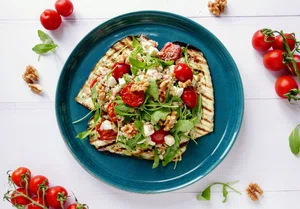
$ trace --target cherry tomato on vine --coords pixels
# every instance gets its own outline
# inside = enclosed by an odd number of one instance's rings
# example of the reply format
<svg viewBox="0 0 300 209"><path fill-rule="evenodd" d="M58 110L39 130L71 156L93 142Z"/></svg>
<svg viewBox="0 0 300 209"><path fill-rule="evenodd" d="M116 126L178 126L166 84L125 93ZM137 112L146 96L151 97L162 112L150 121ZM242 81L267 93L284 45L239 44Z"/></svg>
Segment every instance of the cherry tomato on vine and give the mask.
<svg viewBox="0 0 300 209"><path fill-rule="evenodd" d="M113 122L117 122L117 118L115 113L114 108L117 104L114 102L112 102L108 104L107 108L107 112L110 118Z"/></svg>
<svg viewBox="0 0 300 209"><path fill-rule="evenodd" d="M100 137L98 137L102 140L107 140L112 141L110 140L115 140L117 136L117 132L116 131L112 129L107 130L103 130L102 131L101 126L103 122L102 122L96 126L96 130L98 133ZM108 120L106 120L112 123L114 123Z"/></svg>
<svg viewBox="0 0 300 209"><path fill-rule="evenodd" d="M123 63L115 63L112 67L113 70L112 75L117 81L120 77L121 79L123 75L130 72L130 65Z"/></svg>
<svg viewBox="0 0 300 209"><path fill-rule="evenodd" d="M43 194L42 188L45 188L45 192L49 185L49 181L45 176L39 175L37 175L32 178L31 179L29 183L29 189L32 194L37 195L39 191L39 195L42 196Z"/></svg>
<svg viewBox="0 0 300 209"><path fill-rule="evenodd" d="M188 107L192 109L192 108L196 107L196 106L198 102L198 96L196 92L190 87L186 88L185 88L181 97L183 101Z"/></svg>
<svg viewBox="0 0 300 209"><path fill-rule="evenodd" d="M62 207L60 206L64 205L67 199L68 193L64 187L60 186L55 186L48 189L46 194L46 198L49 205L50 206L56 209L61 209Z"/></svg>
<svg viewBox="0 0 300 209"><path fill-rule="evenodd" d="M277 35L279 36L276 36L274 43L273 41L272 47L273 49L277 49L284 50L284 43L283 39L281 35ZM285 33L284 35L287 41L287 43L291 51L295 48L295 38L293 34L289 34Z"/></svg>
<svg viewBox="0 0 300 209"><path fill-rule="evenodd" d="M33 200L34 201L43 206L46 206L48 209L48 204L45 197L44 203L42 197L36 197L38 196L32 198ZM43 208L39 206L32 203L29 204L27 209L43 209Z"/></svg>
<svg viewBox="0 0 300 209"><path fill-rule="evenodd" d="M160 49L159 56L164 60L174 60L174 61L180 58L181 56L181 54L182 50L180 46L172 43L171 42L167 42L161 50Z"/></svg>
<svg viewBox="0 0 300 209"><path fill-rule="evenodd" d="M190 67L187 65L183 63L180 63L176 65L174 69L175 76L177 79L178 80L182 82L186 82L187 80L191 80L192 82L193 78L193 73Z"/></svg>
<svg viewBox="0 0 300 209"><path fill-rule="evenodd" d="M11 179L16 186L20 187L25 188L26 184L25 179L26 178L28 182L29 183L31 175L31 171L27 168L23 167L20 167L18 168L14 171L13 172L11 176Z"/></svg>
<svg viewBox="0 0 300 209"><path fill-rule="evenodd" d="M30 204L30 202L26 197L20 196L19 192L20 193L24 195L26 195L26 190L23 188L19 188L17 189L12 193L11 198L11 203L14 205L26 206L26 205Z"/></svg>
<svg viewBox="0 0 300 209"><path fill-rule="evenodd" d="M87 209L85 206L79 203L74 203L70 205L69 205L67 209Z"/></svg>
<svg viewBox="0 0 300 209"><path fill-rule="evenodd" d="M136 92L131 91L131 87L133 84L134 83L129 83L122 89L120 95L121 93L122 100L128 105L133 107L137 107L143 104L145 98L144 93L143 91L134 91Z"/></svg>
<svg viewBox="0 0 300 209"><path fill-rule="evenodd" d="M266 69L270 70L271 71L278 71L283 69L285 65L284 66L283 59L283 53L285 53L281 50L272 50L270 51L264 55L263 59L263 63Z"/></svg>
<svg viewBox="0 0 300 209"><path fill-rule="evenodd" d="M156 131L149 137L151 137L151 141L155 142L157 144L163 144L164 142L164 137L170 133L168 131L164 131L164 129L163 128L159 128L161 129Z"/></svg>
<svg viewBox="0 0 300 209"><path fill-rule="evenodd" d="M288 63L284 68L293 75L296 76L296 74L297 76L296 71L292 63ZM296 54L295 56L294 54L294 59L296 62L297 68L298 66L298 70L300 73L300 55ZM290 69L288 67L289 65Z"/></svg>
<svg viewBox="0 0 300 209"><path fill-rule="evenodd" d="M252 38L252 45L255 50L260 51L265 51L269 49L270 47L271 49L272 44L275 39L276 38L271 36L269 37L268 38L266 43L265 39L265 35L260 31L262 30L259 30L255 32Z"/></svg>
<svg viewBox="0 0 300 209"><path fill-rule="evenodd" d="M44 28L48 30L54 30L58 28L61 25L62 21L61 17L56 11L51 9L47 9L42 13L40 17L40 21Z"/></svg>
<svg viewBox="0 0 300 209"><path fill-rule="evenodd" d="M55 4L56 11L62 16L66 17L71 15L73 13L74 7L71 1L69 0L57 0Z"/></svg>
<svg viewBox="0 0 300 209"><path fill-rule="evenodd" d="M287 93L291 90L294 89L298 89L298 85L294 79L290 76L281 76L276 80L275 87L276 92L279 97L283 98L287 98L287 97L283 95Z"/></svg>

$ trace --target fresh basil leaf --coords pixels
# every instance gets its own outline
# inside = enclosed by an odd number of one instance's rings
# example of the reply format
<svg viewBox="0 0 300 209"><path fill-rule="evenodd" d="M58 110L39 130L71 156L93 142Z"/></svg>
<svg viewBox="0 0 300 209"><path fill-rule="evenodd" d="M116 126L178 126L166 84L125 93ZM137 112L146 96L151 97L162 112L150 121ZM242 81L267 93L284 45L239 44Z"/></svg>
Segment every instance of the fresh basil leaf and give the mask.
<svg viewBox="0 0 300 209"><path fill-rule="evenodd" d="M158 149L156 148L155 147L154 154L154 162L152 168L153 169L157 168L159 165L159 161L160 161L158 153Z"/></svg>
<svg viewBox="0 0 300 209"><path fill-rule="evenodd" d="M178 120L174 127L174 130L178 132L185 132L190 130L194 127L194 123L189 120Z"/></svg>
<svg viewBox="0 0 300 209"><path fill-rule="evenodd" d="M38 35L40 39L42 42L42 43L47 44L54 44L54 43L50 36L44 32L40 30L38 30Z"/></svg>
<svg viewBox="0 0 300 209"><path fill-rule="evenodd" d="M164 120L167 116L168 115L169 115L171 111L170 112L170 108L163 108L161 109L156 111L152 113L151 117L151 121L152 121L156 123L160 120Z"/></svg>
<svg viewBox="0 0 300 209"><path fill-rule="evenodd" d="M150 83L149 88L148 86L148 91L150 95L154 98L154 100L158 101L159 97L159 91L158 86L155 80L151 80Z"/></svg>
<svg viewBox="0 0 300 209"><path fill-rule="evenodd" d="M132 57L129 57L129 61L132 66L139 69L143 69L147 66L146 65L145 63L138 60Z"/></svg>
<svg viewBox="0 0 300 209"><path fill-rule="evenodd" d="M206 188L203 192L198 194L197 196L197 200L204 201L209 201L211 197L211 186L210 186Z"/></svg>
<svg viewBox="0 0 300 209"><path fill-rule="evenodd" d="M226 185L223 185L222 191L224 199L222 202L223 203L225 203L227 200L228 192L226 188Z"/></svg>
<svg viewBox="0 0 300 209"><path fill-rule="evenodd" d="M295 155L298 155L300 152L300 135L299 133L300 123L292 132L289 137L289 144L291 152Z"/></svg>
<svg viewBox="0 0 300 209"><path fill-rule="evenodd" d="M35 52L40 55L48 52L54 49L59 45L56 44L38 44L36 45L31 49Z"/></svg>
<svg viewBox="0 0 300 209"><path fill-rule="evenodd" d="M179 152L180 150L180 138L176 133L174 136L175 140L175 144L170 147L168 147L164 155L163 162L162 161L163 166L165 166L173 160Z"/></svg>
<svg viewBox="0 0 300 209"><path fill-rule="evenodd" d="M135 128L141 132L143 132L143 122L141 121L135 120L134 123Z"/></svg>
<svg viewBox="0 0 300 209"><path fill-rule="evenodd" d="M80 132L76 137L76 138L83 139L89 136L89 134L93 131L91 130L85 130L87 131Z"/></svg>

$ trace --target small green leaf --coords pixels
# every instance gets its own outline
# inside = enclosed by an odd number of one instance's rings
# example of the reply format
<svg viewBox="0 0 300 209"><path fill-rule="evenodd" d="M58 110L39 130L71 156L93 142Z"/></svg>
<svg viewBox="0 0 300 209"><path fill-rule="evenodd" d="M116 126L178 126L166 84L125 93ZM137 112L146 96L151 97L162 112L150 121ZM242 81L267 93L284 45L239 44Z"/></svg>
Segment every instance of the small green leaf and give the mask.
<svg viewBox="0 0 300 209"><path fill-rule="evenodd" d="M200 195L200 192L197 196L197 200L204 201L209 201L211 196L211 186L208 186Z"/></svg>
<svg viewBox="0 0 300 209"><path fill-rule="evenodd" d="M300 123L292 132L289 137L289 144L291 151L294 155L298 155L300 152L300 135L299 133Z"/></svg>
<svg viewBox="0 0 300 209"><path fill-rule="evenodd" d="M175 140L175 144L170 147L168 147L164 155L163 164L162 162L163 166L165 166L171 162L174 158L175 157L176 157L180 150L180 138L176 133L174 136Z"/></svg>
<svg viewBox="0 0 300 209"><path fill-rule="evenodd" d="M47 44L54 44L54 43L50 36L44 32L40 30L38 30L38 35L40 39L42 42L42 43Z"/></svg>
<svg viewBox="0 0 300 209"><path fill-rule="evenodd" d="M133 75L136 76L137 76L139 69L135 67L132 66L130 69Z"/></svg>
<svg viewBox="0 0 300 209"><path fill-rule="evenodd" d="M146 65L145 63L138 60L132 57L129 57L130 64L134 67L139 69L143 69L147 66Z"/></svg>
<svg viewBox="0 0 300 209"><path fill-rule="evenodd" d="M95 123L99 120L100 116L100 108L97 107L94 117L94 123ZM99 106L98 103L97 106Z"/></svg>
<svg viewBox="0 0 300 209"><path fill-rule="evenodd" d="M83 117L73 122L72 124L75 124L80 122L87 118L88 116L94 112L94 110L91 110L90 112Z"/></svg>
<svg viewBox="0 0 300 209"><path fill-rule="evenodd" d="M150 83L149 88L148 86L148 91L151 96L157 101L158 101L159 97L159 91L158 86L155 80L151 80Z"/></svg>
<svg viewBox="0 0 300 209"><path fill-rule="evenodd" d="M225 203L227 200L228 192L226 188L226 185L223 185L222 191L224 199L222 202L223 203Z"/></svg>
<svg viewBox="0 0 300 209"><path fill-rule="evenodd" d="M174 130L178 132L185 132L190 130L194 127L194 123L189 120L178 120L174 127Z"/></svg>
<svg viewBox="0 0 300 209"><path fill-rule="evenodd" d="M168 115L169 115L171 111L170 112L170 108L163 108L161 109L156 111L152 113L151 117L151 121L152 121L156 123L160 120L164 120L167 116Z"/></svg>
<svg viewBox="0 0 300 209"><path fill-rule="evenodd" d="M202 97L200 93L198 96L198 99L196 107L195 106L192 110L192 118L196 118L193 121L194 125L195 125L201 120L202 116Z"/></svg>
<svg viewBox="0 0 300 209"><path fill-rule="evenodd" d="M135 120L134 123L135 128L141 132L143 131L143 122L141 121Z"/></svg>
<svg viewBox="0 0 300 209"><path fill-rule="evenodd" d="M31 49L35 52L40 55L41 54L47 53L48 52L56 48L59 45L53 44L38 44L36 45Z"/></svg>
<svg viewBox="0 0 300 209"><path fill-rule="evenodd" d="M80 132L76 137L76 138L83 139L89 136L89 134L93 131L91 130L85 130L87 131Z"/></svg>
<svg viewBox="0 0 300 209"><path fill-rule="evenodd" d="M128 140L127 143L127 145L131 148L132 148L136 147L137 143L143 140L144 138L141 133L137 133L139 134L136 134L133 138Z"/></svg>
<svg viewBox="0 0 300 209"><path fill-rule="evenodd" d="M154 162L152 168L153 169L157 168L159 166L159 162L160 158L159 160L158 150L159 149L155 148L154 153Z"/></svg>

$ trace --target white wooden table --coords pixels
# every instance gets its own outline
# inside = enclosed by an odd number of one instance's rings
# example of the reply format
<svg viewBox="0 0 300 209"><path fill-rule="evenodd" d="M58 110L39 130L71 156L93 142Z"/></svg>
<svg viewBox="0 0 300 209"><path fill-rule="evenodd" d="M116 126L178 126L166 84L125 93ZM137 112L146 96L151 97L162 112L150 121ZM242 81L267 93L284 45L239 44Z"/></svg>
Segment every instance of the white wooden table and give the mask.
<svg viewBox="0 0 300 209"><path fill-rule="evenodd" d="M69 191L74 191L81 201L89 204L91 209L107 208L146 209L160 208L165 209L223 208L238 209L263 208L278 209L299 209L300 185L300 159L291 154L288 144L288 136L293 128L300 123L300 109L277 97L273 88L277 75L268 72L262 65L262 57L251 48L251 36L256 30L266 27L283 30L300 34L300 0L294 0L251 0L253 1L229 0L227 11L221 18L212 17L207 8L207 0L154 0L150 1L130 0L125 1L117 0L102 1L98 0L73 0L75 11L74 15L64 20L62 27L50 34L59 46L56 55L43 56L38 63L37 56L30 49L38 43L37 30L42 28L39 21L39 15L45 9L54 7L54 1L26 0L0 0L0 58L1 62L0 95L0 124L1 130L0 151L0 193L4 193L8 186L6 180L6 171L22 165L30 168L34 174L45 174L52 183L64 185ZM98 181L81 168L69 152L62 139L56 122L54 106L56 84L63 65L71 51L86 33L109 18L125 13L140 10L159 10L171 12L186 16L204 26L216 35L230 51L238 66L243 81L245 94L245 110L243 126L234 147L224 161L212 172L202 180L186 188L171 193L155 195L144 195L124 192ZM240 180L236 187L243 192L242 196L230 193L227 204L222 204L221 188L214 188L211 202L198 202L195 195L211 182L220 181L226 182ZM34 95L27 87L21 76L27 64L36 65L41 77L41 84L44 89L44 96ZM265 190L264 197L256 204L248 198L244 191L249 182L257 182ZM8 203L0 202L0 208L10 208Z"/></svg>

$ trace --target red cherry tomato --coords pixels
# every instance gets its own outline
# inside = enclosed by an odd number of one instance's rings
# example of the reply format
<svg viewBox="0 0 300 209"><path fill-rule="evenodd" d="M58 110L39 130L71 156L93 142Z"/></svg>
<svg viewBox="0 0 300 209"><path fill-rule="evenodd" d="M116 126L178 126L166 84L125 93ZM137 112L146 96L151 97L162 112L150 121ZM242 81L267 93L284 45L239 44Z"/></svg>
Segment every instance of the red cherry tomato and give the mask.
<svg viewBox="0 0 300 209"><path fill-rule="evenodd" d="M57 0L55 4L56 11L62 16L66 17L71 15L73 12L74 7L73 6L72 2L69 0Z"/></svg>
<svg viewBox="0 0 300 209"><path fill-rule="evenodd" d="M26 197L20 196L19 192L20 193L21 193L25 195L26 195L26 190L23 188L19 188L13 192L11 196L11 203L14 205L26 206L26 205L30 204L30 202Z"/></svg>
<svg viewBox="0 0 300 209"><path fill-rule="evenodd" d="M275 39L275 37L268 37L267 42L263 39L265 39L265 35L259 30L255 32L252 38L252 45L255 50L260 51L265 51L269 49L270 47L271 49L272 44Z"/></svg>
<svg viewBox="0 0 300 209"><path fill-rule="evenodd" d="M55 10L47 9L42 13L40 17L40 21L44 28L48 30L54 30L58 28L61 25L62 21L61 17Z"/></svg>
<svg viewBox="0 0 300 209"><path fill-rule="evenodd" d="M128 105L133 107L137 107L143 104L145 98L144 97L144 93L143 91L139 91L133 92L131 91L131 87L133 84L134 83L129 83L122 89L120 95L121 93L122 100Z"/></svg>
<svg viewBox="0 0 300 209"><path fill-rule="evenodd" d="M114 108L117 104L115 102L111 102L107 107L107 111L109 116L113 122L117 122L117 118L115 113Z"/></svg>
<svg viewBox="0 0 300 209"><path fill-rule="evenodd" d="M123 63L115 63L112 67L113 70L112 75L117 81L120 77L121 79L123 75L130 72L130 65Z"/></svg>
<svg viewBox="0 0 300 209"><path fill-rule="evenodd" d="M284 69L285 67L285 71L286 70L295 76L297 75L296 72L296 71L292 63L288 63L288 65L289 66L285 65ZM294 59L296 62L297 68L298 66L298 70L300 73L300 55L294 55ZM288 67L288 66L292 69L290 70Z"/></svg>
<svg viewBox="0 0 300 209"><path fill-rule="evenodd" d="M60 209L62 208L61 205L64 205L66 201L68 194L68 193L64 187L60 186L55 186L48 189L46 194L46 198L49 205L50 206L56 209Z"/></svg>
<svg viewBox="0 0 300 209"><path fill-rule="evenodd" d="M113 130L101 130L101 128L102 122L96 126L96 129L100 137L99 137L100 139L105 141L106 140L107 140L112 141L110 140L115 140L117 136L117 132L116 132Z"/></svg>
<svg viewBox="0 0 300 209"><path fill-rule="evenodd" d="M42 197L38 198L37 196L33 198L32 197L33 201L34 201L41 205L46 206L48 209L48 204L45 197L44 203ZM27 209L45 209L41 207L32 203L30 205L29 204Z"/></svg>
<svg viewBox="0 0 300 209"><path fill-rule="evenodd" d="M198 100L198 96L196 92L190 87L186 88L185 88L181 97L183 101L188 107L192 109L192 108L196 107Z"/></svg>
<svg viewBox="0 0 300 209"><path fill-rule="evenodd" d="M157 144L163 144L164 142L164 137L170 133L168 131L164 131L163 127L162 129L161 127L160 130L154 132L150 137L151 137L151 141L155 142Z"/></svg>
<svg viewBox="0 0 300 209"><path fill-rule="evenodd" d="M93 79L90 85L90 89L92 89L95 84L97 83L98 79L99 78L95 78L94 81Z"/></svg>
<svg viewBox="0 0 300 209"><path fill-rule="evenodd" d="M277 35L279 36L276 36L275 40L272 45L273 50L274 49L277 49L284 50L283 41L283 39L281 35ZM295 47L295 36L294 38L293 34L284 34L285 37L287 41L288 47L289 45L290 50L293 50Z"/></svg>
<svg viewBox="0 0 300 209"><path fill-rule="evenodd" d="M283 69L284 68L283 57L283 53L285 53L281 50L272 50L270 51L264 55L263 59L263 63L266 69L270 70L271 71L278 71Z"/></svg>
<svg viewBox="0 0 300 209"><path fill-rule="evenodd" d="M39 175L32 177L29 183L29 189L32 194L37 195L39 191L39 195L41 196L43 195L43 191L42 188L45 188L45 192L46 191L49 185L49 181L48 180L45 176Z"/></svg>
<svg viewBox="0 0 300 209"><path fill-rule="evenodd" d="M27 183L23 180L26 180L23 178L26 178L28 182L29 183L31 175L31 171L27 168L23 167L20 167L18 168L14 171L13 172L11 176L11 178L14 184L19 187L25 188L26 184Z"/></svg>
<svg viewBox="0 0 300 209"><path fill-rule="evenodd" d="M164 60L174 60L174 61L180 58L181 56L181 52L182 50L180 46L172 43L171 42L167 42L161 50L160 49L159 56Z"/></svg>
<svg viewBox="0 0 300 209"><path fill-rule="evenodd" d="M287 98L287 97L283 95L287 93L292 89L298 89L298 86L295 80L290 76L281 76L276 80L275 87L276 92L279 97L283 98Z"/></svg>
<svg viewBox="0 0 300 209"><path fill-rule="evenodd" d="M69 205L67 209L85 209L87 208L82 205L83 204L78 203L74 203L70 205Z"/></svg>
<svg viewBox="0 0 300 209"><path fill-rule="evenodd" d="M179 81L184 82L188 80L193 80L193 73L190 67L187 65L183 63L180 63L176 65L174 70L175 76Z"/></svg>

